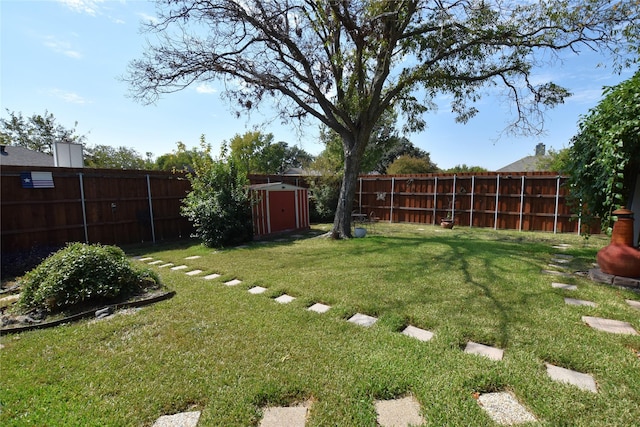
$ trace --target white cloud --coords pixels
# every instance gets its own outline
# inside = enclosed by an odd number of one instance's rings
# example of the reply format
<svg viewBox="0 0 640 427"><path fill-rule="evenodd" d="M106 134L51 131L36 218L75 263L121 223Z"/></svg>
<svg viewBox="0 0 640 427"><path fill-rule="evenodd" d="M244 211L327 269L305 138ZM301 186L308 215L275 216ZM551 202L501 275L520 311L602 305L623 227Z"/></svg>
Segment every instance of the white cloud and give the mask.
<svg viewBox="0 0 640 427"><path fill-rule="evenodd" d="M83 56L79 51L72 49L71 43L64 41L58 39L53 36L46 36L44 39L44 45L53 51L75 59L79 59Z"/></svg>
<svg viewBox="0 0 640 427"><path fill-rule="evenodd" d="M210 85L206 83L202 83L195 87L196 92L203 94L213 94L218 92L218 90Z"/></svg>
<svg viewBox="0 0 640 427"><path fill-rule="evenodd" d="M147 21L153 24L154 24L159 22L156 16L152 15L142 12L141 12L137 14L141 19L143 21Z"/></svg>
<svg viewBox="0 0 640 427"><path fill-rule="evenodd" d="M104 0L56 0L60 3L64 5L70 9L78 13L84 13L88 14L92 16L96 16L99 12L100 8L100 4L104 2Z"/></svg>
<svg viewBox="0 0 640 427"><path fill-rule="evenodd" d="M88 104L89 102L81 96L73 92L69 92L58 89L52 89L49 94L62 100L68 103L79 104Z"/></svg>

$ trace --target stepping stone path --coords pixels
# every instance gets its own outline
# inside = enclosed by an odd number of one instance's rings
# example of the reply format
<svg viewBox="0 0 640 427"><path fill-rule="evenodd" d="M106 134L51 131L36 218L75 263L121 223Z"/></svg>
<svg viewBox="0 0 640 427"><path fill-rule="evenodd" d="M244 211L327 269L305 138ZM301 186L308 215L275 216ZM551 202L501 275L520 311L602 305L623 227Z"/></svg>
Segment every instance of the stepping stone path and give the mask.
<svg viewBox="0 0 640 427"><path fill-rule="evenodd" d="M597 393L597 386L595 381L591 375L556 366L546 363L547 375L553 380L559 382L568 383L581 389L596 393Z"/></svg>
<svg viewBox="0 0 640 427"><path fill-rule="evenodd" d="M564 298L565 303L568 305L584 306L597 307L597 303L590 301L571 298Z"/></svg>
<svg viewBox="0 0 640 427"><path fill-rule="evenodd" d="M185 265L180 265L178 266L173 267L170 269L175 271L179 270L186 269L189 267Z"/></svg>
<svg viewBox="0 0 640 427"><path fill-rule="evenodd" d="M205 280L212 280L220 277L222 275L218 274L214 273L215 274L210 274L204 277Z"/></svg>
<svg viewBox="0 0 640 427"><path fill-rule="evenodd" d="M274 299L277 302L281 304L287 304L295 300L296 298L286 294L284 294Z"/></svg>
<svg viewBox="0 0 640 427"><path fill-rule="evenodd" d="M327 305L319 303L316 303L309 307L308 308L309 311L313 311L317 313L324 313L328 311L331 307Z"/></svg>
<svg viewBox="0 0 640 427"><path fill-rule="evenodd" d="M570 291L576 290L578 289L576 285L572 285L561 283L554 282L550 285L554 288L568 290L572 290Z"/></svg>
<svg viewBox="0 0 640 427"><path fill-rule="evenodd" d="M466 353L480 355L488 358L494 360L498 361L502 360L504 354L504 350L497 348L469 341L466 345L464 352Z"/></svg>
<svg viewBox="0 0 640 427"><path fill-rule="evenodd" d="M232 279L234 280L231 280L223 283L227 286L234 286L238 285L242 283L242 281L237 279Z"/></svg>
<svg viewBox="0 0 640 427"><path fill-rule="evenodd" d="M611 333L620 334L638 335L637 331L627 322L615 320L587 316L583 316L582 321L586 323L591 327L595 329Z"/></svg>
<svg viewBox="0 0 640 427"><path fill-rule="evenodd" d="M494 392L482 394L478 397L478 403L496 423L503 425L511 425L537 421L537 419L508 392Z"/></svg>
<svg viewBox="0 0 640 427"><path fill-rule="evenodd" d="M202 270L194 270L184 273L189 276L194 276L199 274L202 273Z"/></svg>
<svg viewBox="0 0 640 427"><path fill-rule="evenodd" d="M377 424L382 427L397 427L416 426L424 424L425 420L420 414L420 406L414 397L410 396L392 400L376 400L375 407L377 415Z"/></svg>
<svg viewBox="0 0 640 427"><path fill-rule="evenodd" d="M158 418L152 427L195 427L199 420L201 413L200 411L194 411L190 412L185 412L172 415L164 415Z"/></svg>
<svg viewBox="0 0 640 427"><path fill-rule="evenodd" d="M640 301L629 300L625 300L629 306L630 306L636 309L640 310Z"/></svg>
<svg viewBox="0 0 640 427"><path fill-rule="evenodd" d="M302 404L302 405L286 407L269 407L264 410L264 415L258 427L304 427L306 422L309 406L309 404Z"/></svg>
<svg viewBox="0 0 640 427"><path fill-rule="evenodd" d="M372 326L377 320L377 318L363 314L359 313L357 313L347 320L350 322L361 326L368 327Z"/></svg>
<svg viewBox="0 0 640 427"><path fill-rule="evenodd" d="M409 325L402 332L402 334L415 338L421 341L428 341L432 339L434 334L432 332L422 329Z"/></svg>
<svg viewBox="0 0 640 427"><path fill-rule="evenodd" d="M259 294L264 293L267 289L263 287L259 286L256 286L248 290L249 293L254 294Z"/></svg>

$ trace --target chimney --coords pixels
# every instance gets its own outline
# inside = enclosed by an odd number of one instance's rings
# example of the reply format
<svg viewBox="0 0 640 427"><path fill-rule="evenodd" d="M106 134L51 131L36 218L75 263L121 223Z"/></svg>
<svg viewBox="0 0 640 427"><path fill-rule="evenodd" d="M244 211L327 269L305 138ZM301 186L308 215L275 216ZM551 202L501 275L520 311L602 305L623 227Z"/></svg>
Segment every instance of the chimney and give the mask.
<svg viewBox="0 0 640 427"><path fill-rule="evenodd" d="M535 148L535 156L544 156L545 154L546 149L545 144L541 143L538 143Z"/></svg>

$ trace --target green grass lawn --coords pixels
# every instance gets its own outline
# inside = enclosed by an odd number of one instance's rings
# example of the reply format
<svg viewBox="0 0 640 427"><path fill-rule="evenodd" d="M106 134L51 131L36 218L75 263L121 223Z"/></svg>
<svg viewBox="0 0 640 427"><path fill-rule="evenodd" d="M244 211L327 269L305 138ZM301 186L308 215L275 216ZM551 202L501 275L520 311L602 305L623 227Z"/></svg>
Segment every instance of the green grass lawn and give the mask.
<svg viewBox="0 0 640 427"><path fill-rule="evenodd" d="M174 298L102 321L84 321L60 327L1 337L0 426L98 426L151 425L160 415L192 410L202 410L199 426L257 426L264 406L313 401L307 426L375 426L374 401L411 394L420 402L427 425L475 426L494 425L474 398L474 393L509 390L546 426L640 426L640 336L614 335L591 329L580 320L583 315L624 320L640 331L640 312L626 305L625 299L640 300L639 294L594 283L583 277L562 278L541 274L555 253L554 243L572 244L564 253L574 256L568 268L587 271L608 239L593 237L587 241L577 236L461 228L446 230L430 226L377 224L377 232L359 240L333 241L322 238L249 245L245 248L216 251L196 244L134 248L128 252L203 270L199 277L155 267L168 287L178 292ZM550 380L546 375L545 362L593 375L600 391L596 394ZM505 349L504 360L495 361L461 351L469 340ZM432 341L422 342L398 333L408 324L434 332ZM379 317L377 324L367 329L344 321L357 312ZM564 305L564 296L597 302L597 307ZM316 301L333 306L325 315L305 310ZM553 289L552 281L578 285L578 291ZM281 306L272 300L285 292L297 300ZM257 284L269 290L256 296L246 291ZM236 278L243 282L236 287L224 286L223 281ZM223 275L209 282L201 277L212 272ZM201 254L199 259L184 261L184 257Z"/></svg>

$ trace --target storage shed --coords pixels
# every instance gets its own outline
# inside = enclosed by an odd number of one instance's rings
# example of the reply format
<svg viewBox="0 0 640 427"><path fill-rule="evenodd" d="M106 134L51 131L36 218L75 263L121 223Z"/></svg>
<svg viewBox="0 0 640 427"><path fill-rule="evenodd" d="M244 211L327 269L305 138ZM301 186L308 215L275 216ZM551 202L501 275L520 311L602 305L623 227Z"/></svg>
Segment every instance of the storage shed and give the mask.
<svg viewBox="0 0 640 427"><path fill-rule="evenodd" d="M309 229L310 225L309 218L309 212L308 189L278 182L272 183L250 185L252 204L252 215L254 231L254 237L259 238L278 233Z"/></svg>

